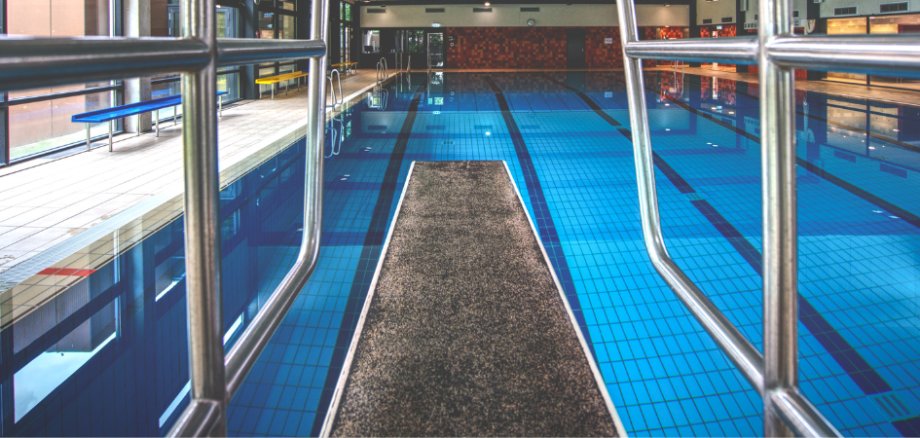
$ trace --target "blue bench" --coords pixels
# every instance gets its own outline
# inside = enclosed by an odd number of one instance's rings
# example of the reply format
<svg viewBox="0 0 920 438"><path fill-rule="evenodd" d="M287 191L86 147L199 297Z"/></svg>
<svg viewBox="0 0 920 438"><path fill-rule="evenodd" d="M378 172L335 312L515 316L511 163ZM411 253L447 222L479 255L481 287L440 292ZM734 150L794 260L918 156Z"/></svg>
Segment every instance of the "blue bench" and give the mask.
<svg viewBox="0 0 920 438"><path fill-rule="evenodd" d="M137 116L149 112L155 112L155 131L157 138L159 134L159 109L181 106L181 95L174 95L161 98L112 107L78 114L73 115L71 119L72 123L86 123L86 141L87 151L91 146L91 134L90 129L92 124L108 122L108 134L109 152L113 150L113 133L115 120L131 116ZM218 91L218 114L222 113L222 96L227 95L227 91ZM174 117L174 124L177 123L178 117Z"/></svg>

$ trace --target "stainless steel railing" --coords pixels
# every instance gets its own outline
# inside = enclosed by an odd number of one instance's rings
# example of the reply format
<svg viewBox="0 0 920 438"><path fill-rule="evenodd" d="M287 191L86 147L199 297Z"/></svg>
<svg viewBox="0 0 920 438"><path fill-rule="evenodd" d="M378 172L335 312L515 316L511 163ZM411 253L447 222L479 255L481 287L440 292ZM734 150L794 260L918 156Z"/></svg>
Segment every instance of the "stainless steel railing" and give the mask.
<svg viewBox="0 0 920 438"><path fill-rule="evenodd" d="M0 89L7 90L151 75L166 72L182 72L183 144L185 187L185 238L191 389L191 402L170 431L169 436L226 435L226 402L238 388L281 321L315 266L319 249L323 150L325 111L324 107L328 0L311 0L311 40L216 39L216 0L180 0L181 38L40 38L0 36ZM307 109L307 149L305 162L304 231L297 261L225 357L222 340L220 289L220 250L216 75L217 65L254 63L277 60L309 58Z"/></svg>
<svg viewBox="0 0 920 438"><path fill-rule="evenodd" d="M327 108L337 109L344 104L344 94L341 75L338 69L331 69L328 75L328 81L330 93L332 100L332 105L326 104ZM337 80L338 87L338 91L336 91L334 80Z"/></svg>
<svg viewBox="0 0 920 438"><path fill-rule="evenodd" d="M797 36L792 34L792 0L759 0L760 29L757 37L652 41L639 41L634 0L616 1L624 51L625 71L644 241L653 265L704 327L764 398L764 435L840 436L838 432L798 390L796 194L794 68L920 76L920 37L915 35ZM675 263L668 253L661 230L641 59L730 62L759 65L762 166L764 338L764 355L752 345Z"/></svg>

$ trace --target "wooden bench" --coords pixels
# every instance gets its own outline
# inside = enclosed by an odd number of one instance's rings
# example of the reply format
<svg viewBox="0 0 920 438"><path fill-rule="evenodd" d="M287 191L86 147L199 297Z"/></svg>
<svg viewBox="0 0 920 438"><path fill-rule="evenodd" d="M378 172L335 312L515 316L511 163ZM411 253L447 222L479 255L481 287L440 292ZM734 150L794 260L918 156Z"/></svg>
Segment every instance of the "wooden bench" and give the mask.
<svg viewBox="0 0 920 438"><path fill-rule="evenodd" d="M159 134L159 109L181 106L181 95L174 95L161 98L144 101L107 108L73 115L71 119L72 123L86 123L86 141L87 151L91 146L91 128L92 124L108 122L108 135L109 151L113 151L113 141L114 121L131 116L137 116L149 112L155 112L155 131L157 138ZM222 96L227 95L228 91L219 91L217 95L218 99L218 114L222 113ZM179 118L175 116L174 122Z"/></svg>
<svg viewBox="0 0 920 438"><path fill-rule="evenodd" d="M275 90L275 85L284 82L292 80L297 80L298 87L300 83L300 79L306 77L308 74L301 71L296 71L292 72L284 73L281 74L263 77L256 79L255 82L259 87L259 97L262 98L262 85L271 85L271 97L274 98Z"/></svg>

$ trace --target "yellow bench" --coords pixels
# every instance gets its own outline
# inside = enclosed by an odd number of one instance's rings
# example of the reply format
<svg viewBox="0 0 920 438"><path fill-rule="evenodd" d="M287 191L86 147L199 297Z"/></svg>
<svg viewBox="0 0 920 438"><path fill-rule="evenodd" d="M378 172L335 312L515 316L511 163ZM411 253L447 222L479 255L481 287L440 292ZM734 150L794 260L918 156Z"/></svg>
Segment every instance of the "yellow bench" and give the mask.
<svg viewBox="0 0 920 438"><path fill-rule="evenodd" d="M255 80L255 82L259 87L260 99L262 96L262 85L271 85L271 92L272 100L274 97L275 85L284 82L292 80L297 80L298 87L300 83L300 78L305 78L308 74L301 71L296 71L270 76L262 77Z"/></svg>
<svg viewBox="0 0 920 438"><path fill-rule="evenodd" d="M347 62L343 62L339 63L331 64L331 67L342 70L346 74L350 73L354 73L357 66L359 62L352 61Z"/></svg>

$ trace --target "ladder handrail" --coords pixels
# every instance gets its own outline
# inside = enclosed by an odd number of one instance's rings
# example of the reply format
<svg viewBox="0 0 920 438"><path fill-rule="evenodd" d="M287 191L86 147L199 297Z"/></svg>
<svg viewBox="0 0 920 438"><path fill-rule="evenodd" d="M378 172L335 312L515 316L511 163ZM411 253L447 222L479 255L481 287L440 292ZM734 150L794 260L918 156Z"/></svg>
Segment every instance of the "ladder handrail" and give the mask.
<svg viewBox="0 0 920 438"><path fill-rule="evenodd" d="M647 251L656 269L735 364L762 395L764 404L764 433L768 436L794 434L809 436L840 436L839 432L798 390L797 289L795 119L794 79L791 68L799 67L821 70L840 70L864 73L893 73L920 76L920 37L913 35L882 36L870 35L834 37L792 35L792 0L760 0L761 23L757 37L647 41L639 41L634 0L617 2L629 104L643 235ZM761 102L763 225L764 356L754 347L683 272L668 254L661 229L654 175L654 165L641 63L643 59L702 61L725 61L758 65Z"/></svg>
<svg viewBox="0 0 920 438"><path fill-rule="evenodd" d="M144 37L140 38L100 37L54 38L0 36L0 89L8 90L141 76L161 72L181 72L185 193L185 256L188 311L191 401L169 432L170 436L226 435L226 402L238 388L275 331L314 268L318 257L322 200L321 192L325 111L323 102L327 59L326 55L328 0L312 0L311 40L216 39L216 0L180 0L181 38ZM216 77L217 65L258 63L266 61L309 58L307 121L308 126L304 186L304 230L297 261L225 356L223 342L220 288L219 177L217 163L217 124Z"/></svg>
<svg viewBox="0 0 920 438"><path fill-rule="evenodd" d="M341 75L338 69L331 69L328 75L328 79L330 90L332 96L333 102L331 107L335 109L344 104L344 93L342 84ZM335 87L333 80L334 76L337 80L338 84L338 93L336 92ZM328 103L326 106L329 107Z"/></svg>

